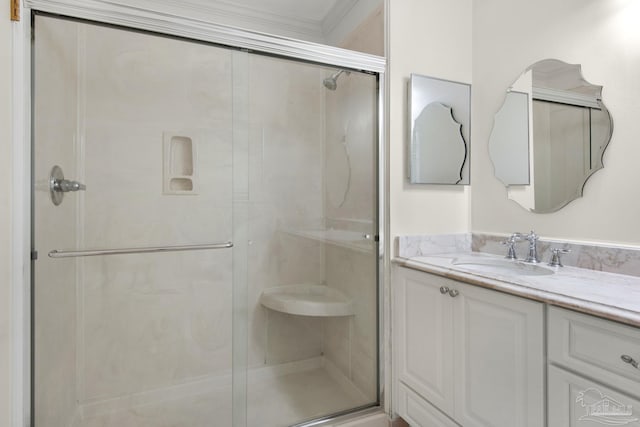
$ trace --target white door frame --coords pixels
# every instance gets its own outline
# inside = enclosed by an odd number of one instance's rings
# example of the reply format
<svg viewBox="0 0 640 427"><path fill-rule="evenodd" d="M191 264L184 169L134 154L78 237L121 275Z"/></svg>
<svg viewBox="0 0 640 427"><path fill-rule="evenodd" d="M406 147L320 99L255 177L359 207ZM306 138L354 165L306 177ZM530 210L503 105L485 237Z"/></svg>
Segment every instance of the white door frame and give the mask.
<svg viewBox="0 0 640 427"><path fill-rule="evenodd" d="M12 23L11 45L12 69L11 110L11 161L12 166L11 203L10 270L11 302L11 386L11 427L30 427L31 359L30 339L31 335L31 257L30 253L31 243L31 168L30 164L31 154L30 110L31 106L30 49L30 12L23 10L22 20Z"/></svg>
<svg viewBox="0 0 640 427"><path fill-rule="evenodd" d="M31 350L30 346L31 322L31 170L31 11L39 11L199 40L328 65L380 73L378 145L379 163L379 212L380 264L379 294L381 298L379 329L386 332L387 325L382 318L388 314L387 298L388 288L389 243L386 238L388 230L388 166L387 121L386 102L388 91L385 74L387 64L385 58L324 45L244 30L208 22L206 18L194 19L175 12L185 5L171 0L132 0L120 2L116 0L22 0L22 20L12 23L12 71L11 116L12 132L11 140L12 158L11 212L12 217L10 277L11 283L11 406L13 427L31 427ZM381 399L389 411L389 388L384 386L388 381L384 374L389 363L388 354L380 362ZM387 332L379 336L381 353L387 353ZM387 14L389 0L385 0L385 17Z"/></svg>

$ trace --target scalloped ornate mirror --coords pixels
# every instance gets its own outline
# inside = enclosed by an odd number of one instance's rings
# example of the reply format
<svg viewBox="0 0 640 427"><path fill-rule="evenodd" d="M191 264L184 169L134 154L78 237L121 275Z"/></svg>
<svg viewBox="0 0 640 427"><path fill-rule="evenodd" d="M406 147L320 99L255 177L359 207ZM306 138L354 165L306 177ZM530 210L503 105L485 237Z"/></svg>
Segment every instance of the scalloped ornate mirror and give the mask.
<svg viewBox="0 0 640 427"><path fill-rule="evenodd" d="M413 184L432 184L465 185L469 184L469 162L468 149L470 122L470 85L411 73L409 85L409 161L408 174L409 182Z"/></svg>
<svg viewBox="0 0 640 427"><path fill-rule="evenodd" d="M411 182L430 183L443 183L458 184L462 179L462 170L466 156L466 146L461 131L462 125L454 119L452 108L436 101L426 106L414 122L413 141L413 149L411 167Z"/></svg>
<svg viewBox="0 0 640 427"><path fill-rule="evenodd" d="M594 85L586 81L582 75L580 64L570 64L554 59L546 59L531 65L509 88L502 106L495 116L494 125L489 141L490 156L494 166L495 175L507 188L508 197L530 211L540 213L554 212L582 195L584 185L591 175L604 167L602 160L604 152L611 138L613 127L611 116L602 101L602 86Z"/></svg>

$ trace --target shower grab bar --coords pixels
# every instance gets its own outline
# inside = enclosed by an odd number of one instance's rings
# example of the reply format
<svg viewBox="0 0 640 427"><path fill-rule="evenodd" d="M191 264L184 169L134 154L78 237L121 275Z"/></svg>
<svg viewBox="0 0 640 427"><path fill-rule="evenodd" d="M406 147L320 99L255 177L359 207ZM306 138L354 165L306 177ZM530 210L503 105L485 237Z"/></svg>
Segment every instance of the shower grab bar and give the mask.
<svg viewBox="0 0 640 427"><path fill-rule="evenodd" d="M149 247L137 248L107 249L85 250L71 251L73 250L53 250L48 253L49 258L61 258L80 257L106 255L132 254L186 251L229 248L233 247L233 243L229 241L229 242L209 244L190 245L178 246Z"/></svg>

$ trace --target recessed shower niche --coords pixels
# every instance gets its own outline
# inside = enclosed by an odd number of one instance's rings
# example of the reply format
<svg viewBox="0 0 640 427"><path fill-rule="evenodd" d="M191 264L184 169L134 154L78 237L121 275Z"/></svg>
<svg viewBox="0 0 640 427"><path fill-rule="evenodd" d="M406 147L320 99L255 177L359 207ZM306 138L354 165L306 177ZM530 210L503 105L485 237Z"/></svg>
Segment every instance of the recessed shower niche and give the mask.
<svg viewBox="0 0 640 427"><path fill-rule="evenodd" d="M163 132L163 193L176 195L180 194L187 195L194 195L198 194L197 169L197 154L196 143L198 139L185 133Z"/></svg>

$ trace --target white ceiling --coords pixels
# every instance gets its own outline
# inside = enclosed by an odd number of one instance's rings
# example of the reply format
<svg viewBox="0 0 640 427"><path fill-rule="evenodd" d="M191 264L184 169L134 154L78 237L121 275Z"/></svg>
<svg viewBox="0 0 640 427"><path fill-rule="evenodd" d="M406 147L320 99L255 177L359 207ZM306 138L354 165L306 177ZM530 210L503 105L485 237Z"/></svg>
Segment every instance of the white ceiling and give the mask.
<svg viewBox="0 0 640 427"><path fill-rule="evenodd" d="M178 4L201 17L205 16L219 23L255 31L331 45L337 45L373 12L378 7L382 4L382 0L179 0L171 0L173 4Z"/></svg>

